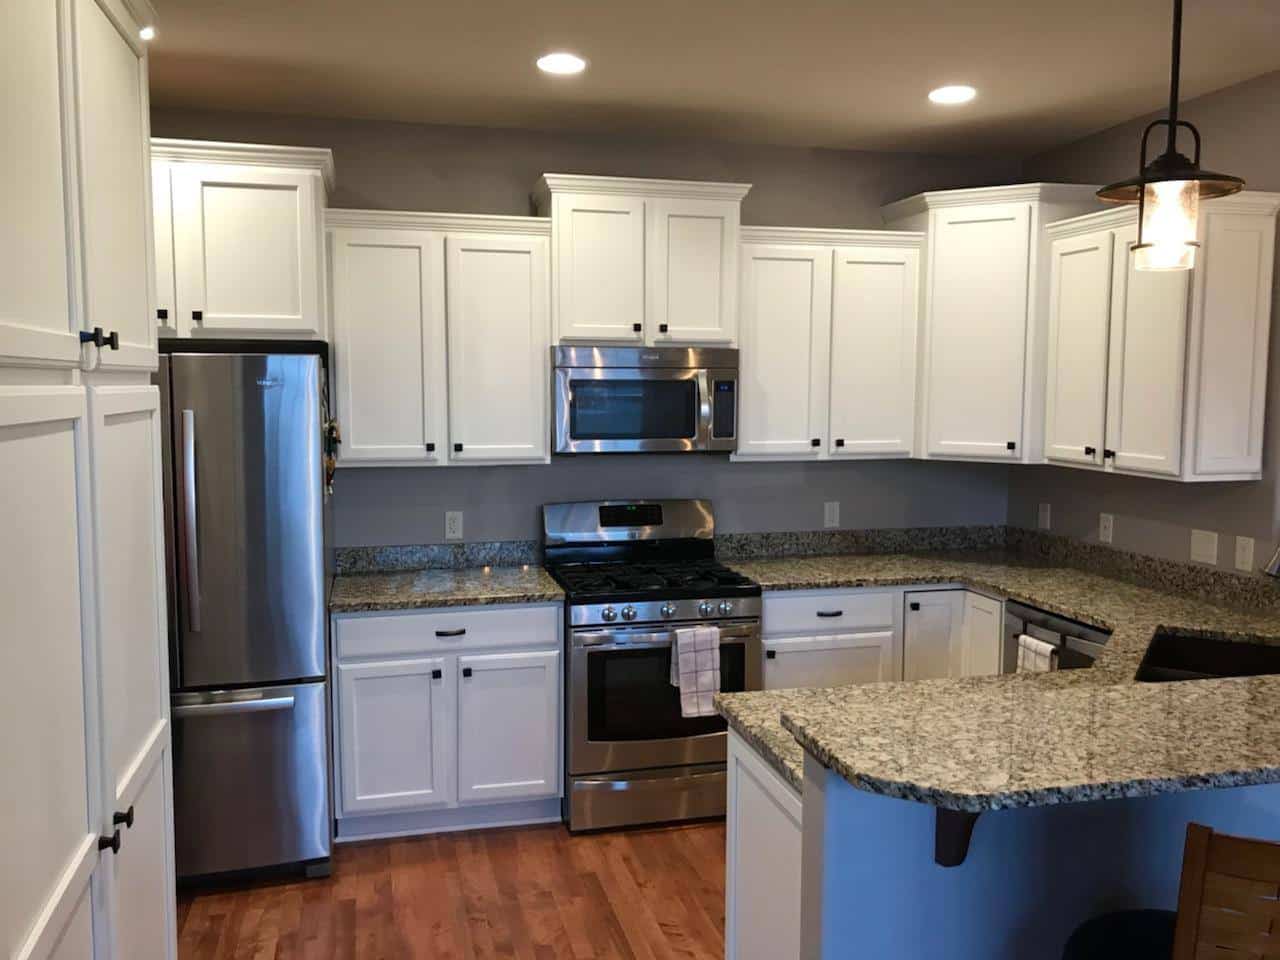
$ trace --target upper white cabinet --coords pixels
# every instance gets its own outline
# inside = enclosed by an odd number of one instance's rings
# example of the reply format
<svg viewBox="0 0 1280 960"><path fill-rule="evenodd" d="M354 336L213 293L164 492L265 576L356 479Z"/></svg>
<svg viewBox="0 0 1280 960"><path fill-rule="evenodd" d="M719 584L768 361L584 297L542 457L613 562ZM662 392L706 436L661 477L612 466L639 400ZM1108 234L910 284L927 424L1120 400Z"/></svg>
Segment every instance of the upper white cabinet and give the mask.
<svg viewBox="0 0 1280 960"><path fill-rule="evenodd" d="M158 282L171 280L174 289L158 289L156 299L159 311L173 310L175 315L156 318L179 336L263 336L322 337L326 336L322 212L333 181L332 153L326 149L257 146L157 139L152 141ZM167 197L168 209L158 206Z"/></svg>
<svg viewBox="0 0 1280 960"><path fill-rule="evenodd" d="M1141 272L1133 267L1132 248L1137 238L1136 209L1120 208L1052 224L1047 231L1052 240L1046 416L1046 460L1056 463L1186 481L1243 480L1260 478L1276 214L1280 207L1280 195L1249 192L1203 204L1196 265L1192 272Z"/></svg>
<svg viewBox="0 0 1280 960"><path fill-rule="evenodd" d="M734 344L737 338L738 245L741 201L750 185L548 174L541 178L535 197L541 214L552 218L552 311L555 342L615 342L693 344Z"/></svg>
<svg viewBox="0 0 1280 960"><path fill-rule="evenodd" d="M739 458L821 459L910 456L914 448L916 363L921 235L917 233L748 227L742 229Z"/></svg>
<svg viewBox="0 0 1280 960"><path fill-rule="evenodd" d="M1093 186L1038 184L932 192L912 197L882 208L887 226L927 232L921 352L921 409L918 424L923 456L1006 461L1038 462L1043 450L1045 340L1044 308L1048 299L1048 254L1045 223L1097 207Z"/></svg>
<svg viewBox="0 0 1280 960"><path fill-rule="evenodd" d="M543 219L331 210L326 213L333 291L332 343L336 380L336 412L342 427L341 465L545 462L549 459L549 222Z"/></svg>

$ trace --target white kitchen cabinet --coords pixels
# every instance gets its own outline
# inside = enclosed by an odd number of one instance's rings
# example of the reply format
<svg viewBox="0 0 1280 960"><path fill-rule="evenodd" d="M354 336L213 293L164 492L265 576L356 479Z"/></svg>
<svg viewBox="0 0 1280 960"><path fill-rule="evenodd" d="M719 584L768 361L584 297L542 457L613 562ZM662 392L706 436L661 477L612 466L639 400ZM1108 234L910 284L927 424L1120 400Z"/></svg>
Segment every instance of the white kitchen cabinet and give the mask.
<svg viewBox="0 0 1280 960"><path fill-rule="evenodd" d="M549 319L546 239L534 235L450 235L446 239L446 265L449 386L448 392L450 460L457 463L543 461L549 460Z"/></svg>
<svg viewBox="0 0 1280 960"><path fill-rule="evenodd" d="M885 681L899 679L897 634L892 628L865 632L793 637L767 637L763 642L765 660L763 674L764 689L834 686Z"/></svg>
<svg viewBox="0 0 1280 960"><path fill-rule="evenodd" d="M1095 208L1098 204L1091 186L1035 183L1005 187L929 192L883 207L884 220L891 228L924 230L927 235L921 351L921 414L918 426L923 456L1037 463L1043 455L1048 249L1044 225L1050 221Z"/></svg>
<svg viewBox="0 0 1280 960"><path fill-rule="evenodd" d="M1046 459L1059 464L1186 481L1241 480L1260 478L1276 216L1280 195L1248 192L1207 202L1201 208L1200 247L1193 271L1144 272L1134 269L1132 248L1137 236L1136 209L1121 208L1055 223L1047 229L1052 241Z"/></svg>
<svg viewBox="0 0 1280 960"><path fill-rule="evenodd" d="M157 139L152 141L153 177L168 178L168 191L162 181L152 195L158 201L169 195L171 208L156 214L153 244L158 247L171 243L173 291L157 292L156 303L173 302L175 314L169 325L181 336L253 336L322 337L326 336L322 216L327 190L333 182L332 153L327 149L249 146ZM157 282L168 276L168 268L157 270Z"/></svg>
<svg viewBox="0 0 1280 960"><path fill-rule="evenodd" d="M339 663L337 673L337 694L340 710L338 761L341 773L341 809L346 814L448 805L454 801L455 734L452 696L454 663L446 657L424 657L372 662Z"/></svg>
<svg viewBox="0 0 1280 960"><path fill-rule="evenodd" d="M534 196L540 213L552 218L552 315L555 341L729 345L736 343L740 204L750 185L551 174L543 175Z"/></svg>
<svg viewBox="0 0 1280 960"><path fill-rule="evenodd" d="M531 651L459 656L458 661L458 802L483 803L559 795L560 734L560 651Z"/></svg>
<svg viewBox="0 0 1280 960"><path fill-rule="evenodd" d="M903 679L908 681L961 676L963 653L963 627L965 591L960 590L907 591L904 598L906 607L903 623Z"/></svg>
<svg viewBox="0 0 1280 960"><path fill-rule="evenodd" d="M962 632L961 676L992 676L1000 674L1003 668L1004 611L1002 601L969 591L965 591Z"/></svg>
<svg viewBox="0 0 1280 960"><path fill-rule="evenodd" d="M922 234L899 232L745 227L741 254L739 439L735 459L821 459L906 456L914 449L916 339L918 320L918 265Z"/></svg>
<svg viewBox="0 0 1280 960"><path fill-rule="evenodd" d="M789 960L800 957L802 824L803 806L800 792L770 767L742 738L730 729L728 736L726 849L725 960Z"/></svg>

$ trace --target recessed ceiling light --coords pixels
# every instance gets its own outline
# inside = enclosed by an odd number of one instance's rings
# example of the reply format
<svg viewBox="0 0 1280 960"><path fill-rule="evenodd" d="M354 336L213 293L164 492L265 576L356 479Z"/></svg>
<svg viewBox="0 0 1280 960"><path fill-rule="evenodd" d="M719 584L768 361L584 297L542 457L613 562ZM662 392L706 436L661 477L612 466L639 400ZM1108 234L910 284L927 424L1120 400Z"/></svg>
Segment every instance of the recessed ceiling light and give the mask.
<svg viewBox="0 0 1280 960"><path fill-rule="evenodd" d="M571 75L581 73L586 67L586 60L570 52L559 51L546 54L536 61L537 67L544 72L557 75Z"/></svg>
<svg viewBox="0 0 1280 960"><path fill-rule="evenodd" d="M140 28L139 35L141 40L149 42L154 39L156 32L154 26L148 25Z"/></svg>
<svg viewBox="0 0 1280 960"><path fill-rule="evenodd" d="M966 85L947 85L932 90L928 95L929 100L937 104L954 105L966 103L974 99L976 95L976 91L974 87Z"/></svg>

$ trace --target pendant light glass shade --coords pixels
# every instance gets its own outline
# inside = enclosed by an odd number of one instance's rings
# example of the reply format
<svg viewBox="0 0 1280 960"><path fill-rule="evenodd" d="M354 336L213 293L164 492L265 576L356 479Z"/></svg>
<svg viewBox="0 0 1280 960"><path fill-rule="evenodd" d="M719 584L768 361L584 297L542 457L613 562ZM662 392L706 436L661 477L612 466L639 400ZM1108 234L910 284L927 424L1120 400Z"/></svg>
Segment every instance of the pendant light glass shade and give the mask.
<svg viewBox="0 0 1280 960"><path fill-rule="evenodd" d="M1199 189L1195 180L1151 182L1145 185L1141 231L1142 242L1135 250L1135 266L1137 270L1158 271L1190 270L1194 265L1199 201Z"/></svg>

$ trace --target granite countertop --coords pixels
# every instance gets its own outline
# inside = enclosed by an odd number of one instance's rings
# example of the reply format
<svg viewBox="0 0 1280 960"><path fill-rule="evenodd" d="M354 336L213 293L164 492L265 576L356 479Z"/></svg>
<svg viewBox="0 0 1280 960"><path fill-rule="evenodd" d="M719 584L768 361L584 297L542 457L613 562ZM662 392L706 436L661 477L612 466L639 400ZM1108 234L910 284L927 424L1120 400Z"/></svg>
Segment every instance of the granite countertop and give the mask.
<svg viewBox="0 0 1280 960"><path fill-rule="evenodd" d="M1092 669L1041 674L720 695L716 702L734 730L746 739L798 790L801 783L804 748L862 790L971 811L1280 781L1280 677L1148 685L1132 680L1139 661L1158 626L1239 641L1280 642L1280 613L1233 610L1083 572L1004 555L939 555L817 557L736 563L735 568L773 590L955 583L1016 600L1112 630L1106 650Z"/></svg>
<svg viewBox="0 0 1280 960"><path fill-rule="evenodd" d="M553 602L563 600L563 589L539 566L487 567L456 570L444 569L339 575L335 578L330 596L330 611L334 613L399 610L457 606Z"/></svg>

